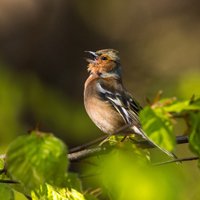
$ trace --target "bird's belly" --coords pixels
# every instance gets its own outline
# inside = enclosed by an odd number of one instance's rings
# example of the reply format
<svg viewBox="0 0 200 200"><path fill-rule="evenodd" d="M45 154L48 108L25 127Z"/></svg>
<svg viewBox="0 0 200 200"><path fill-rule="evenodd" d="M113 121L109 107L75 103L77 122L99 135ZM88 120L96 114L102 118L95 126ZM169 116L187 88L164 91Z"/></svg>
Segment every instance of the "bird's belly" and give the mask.
<svg viewBox="0 0 200 200"><path fill-rule="evenodd" d="M108 134L113 134L118 131L121 127L125 125L123 118L120 115L112 106L111 104L99 101L100 100L95 99L94 102L89 102L91 103L87 105L87 104L85 105L87 112L89 116L99 129Z"/></svg>

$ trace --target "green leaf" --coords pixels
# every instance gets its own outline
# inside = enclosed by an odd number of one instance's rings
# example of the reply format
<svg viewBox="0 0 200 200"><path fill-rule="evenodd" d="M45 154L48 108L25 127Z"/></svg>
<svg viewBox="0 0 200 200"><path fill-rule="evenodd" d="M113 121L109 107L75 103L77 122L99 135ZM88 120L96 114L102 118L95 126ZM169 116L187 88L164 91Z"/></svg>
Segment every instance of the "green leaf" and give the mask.
<svg viewBox="0 0 200 200"><path fill-rule="evenodd" d="M80 193L74 189L68 190L70 189L65 188L61 188L53 187L54 186L47 184L45 184L41 186L40 187L38 190L34 191L33 190L31 194L32 200L66 200L85 200L84 196Z"/></svg>
<svg viewBox="0 0 200 200"><path fill-rule="evenodd" d="M190 118L191 132L189 140L191 150L199 155L200 155L200 114L199 112L197 113L192 113L190 114Z"/></svg>
<svg viewBox="0 0 200 200"><path fill-rule="evenodd" d="M161 147L169 151L171 151L174 149L175 145L175 136L173 133L173 125L169 116L167 112L166 112L161 108L157 108L153 109L149 107L145 107L140 113L140 118L142 126L143 129L148 136L157 144Z"/></svg>
<svg viewBox="0 0 200 200"><path fill-rule="evenodd" d="M180 113L186 111L200 111L200 99L194 99L196 100L191 100L177 101L177 100L172 102L174 103L170 104L169 104L163 107L166 110L164 111L171 112Z"/></svg>
<svg viewBox="0 0 200 200"><path fill-rule="evenodd" d="M14 194L12 189L6 184L4 184L0 183L0 199L3 200L14 200Z"/></svg>
<svg viewBox="0 0 200 200"><path fill-rule="evenodd" d="M11 143L8 149L6 157L7 169L8 173L13 180L20 181L22 185L27 189L31 190L37 188L41 184L45 183L45 182L49 183L53 185L60 185L63 181L65 177L68 165L67 156L67 152L66 147L62 141L55 137L51 134L47 134L40 132L33 132L29 135L21 136Z"/></svg>

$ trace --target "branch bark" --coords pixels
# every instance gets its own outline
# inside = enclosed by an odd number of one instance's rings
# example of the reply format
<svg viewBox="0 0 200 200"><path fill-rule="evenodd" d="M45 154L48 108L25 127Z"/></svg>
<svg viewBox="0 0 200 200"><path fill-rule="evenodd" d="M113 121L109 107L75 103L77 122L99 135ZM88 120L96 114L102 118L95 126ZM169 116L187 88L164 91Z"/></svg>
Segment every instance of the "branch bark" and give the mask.
<svg viewBox="0 0 200 200"><path fill-rule="evenodd" d="M94 156L104 154L110 151L111 149L111 147L107 147L103 146L92 147L93 145L98 144L107 138L107 136L103 137L102 137L95 139L95 140L80 146L73 148L70 151L69 149L68 159L72 162L76 162L83 159ZM150 143L147 141L137 141L133 140L132 142L141 148L154 148L154 146ZM177 136L176 139L176 143L179 144L183 144L188 143L188 136Z"/></svg>

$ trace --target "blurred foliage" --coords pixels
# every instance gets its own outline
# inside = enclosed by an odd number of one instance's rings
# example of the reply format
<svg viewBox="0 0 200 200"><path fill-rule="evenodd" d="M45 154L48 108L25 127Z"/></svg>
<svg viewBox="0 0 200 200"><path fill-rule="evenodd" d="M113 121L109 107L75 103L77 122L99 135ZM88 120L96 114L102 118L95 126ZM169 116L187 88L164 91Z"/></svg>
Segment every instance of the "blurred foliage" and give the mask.
<svg viewBox="0 0 200 200"><path fill-rule="evenodd" d="M0 170L3 170L4 168L4 159L2 158L0 158Z"/></svg>
<svg viewBox="0 0 200 200"><path fill-rule="evenodd" d="M23 103L23 97L21 89L19 83L18 78L17 78L12 74L8 72L5 68L0 67L0 72L1 76L0 81L0 134L0 145L4 145L16 136L17 135L15 134L20 132L22 128L21 123L19 123L19 118Z"/></svg>
<svg viewBox="0 0 200 200"><path fill-rule="evenodd" d="M0 184L0 199L5 200L14 200L14 193L12 189L11 191L11 189L8 185L1 183Z"/></svg>
<svg viewBox="0 0 200 200"><path fill-rule="evenodd" d="M130 153L125 152L118 150L120 151L113 152L109 155L104 158L100 161L101 171L101 175L99 179L104 187L104 192L108 193L111 199L121 200L125 199L129 200L134 199L142 200L149 199L147 200L161 199L165 200L172 199L180 199L179 195L182 188L182 184L178 177L179 176L177 172L176 166L159 168L143 163L137 156L135 156L134 152ZM171 190L171 187L176 187L176 191Z"/></svg>
<svg viewBox="0 0 200 200"><path fill-rule="evenodd" d="M30 80L27 88L27 83L24 91L27 91L28 97L27 101L30 111L35 117L39 121L35 122L41 124L41 126L48 129L52 127L52 129L57 129L59 135L69 141L77 140L74 142L78 142L91 136L91 127L89 124L89 118L86 117L86 114L83 109L83 105L79 105L78 103L66 98L58 89L51 89L42 84L34 77L29 77ZM23 82L29 82L26 78Z"/></svg>
<svg viewBox="0 0 200 200"><path fill-rule="evenodd" d="M183 98L189 98L193 95L200 95L200 71L195 71L197 72L190 72L185 74L179 79L178 84L177 91L179 96Z"/></svg>
<svg viewBox="0 0 200 200"><path fill-rule="evenodd" d="M0 144L4 145L9 142L17 136L15 135L34 128L37 126L47 130L56 130L61 137L69 141L78 143L85 140L92 135L96 136L92 131L95 127L90 121L83 109L83 106L80 106L77 102L73 102L67 99L67 97L62 94L57 89L49 88L43 84L33 75L27 74L21 75L16 77L12 72L4 67L0 68L2 78L0 80L0 110L1 108L0 121L1 124L0 129ZM79 124L78 126L75 124Z"/></svg>

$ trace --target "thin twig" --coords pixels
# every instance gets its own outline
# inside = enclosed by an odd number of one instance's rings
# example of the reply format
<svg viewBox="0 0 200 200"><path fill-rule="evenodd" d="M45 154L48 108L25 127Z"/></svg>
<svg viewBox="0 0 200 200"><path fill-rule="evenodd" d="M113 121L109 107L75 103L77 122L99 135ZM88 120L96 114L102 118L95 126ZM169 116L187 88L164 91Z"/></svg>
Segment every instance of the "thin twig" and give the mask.
<svg viewBox="0 0 200 200"><path fill-rule="evenodd" d="M71 148L70 150L69 148L69 152L70 154L74 152L79 152L79 151L87 149L87 148L99 143L106 139L108 136L106 135L101 137L100 137L94 140L79 146Z"/></svg>
<svg viewBox="0 0 200 200"><path fill-rule="evenodd" d="M183 135L183 137L181 134L180 136L176 136L176 143L178 144L182 144L190 142L189 141L189 137L187 135Z"/></svg>
<svg viewBox="0 0 200 200"><path fill-rule="evenodd" d="M176 162L183 162L188 161L199 160L199 157L190 157L186 158L180 158L172 160L161 162L152 164L155 166L160 166L166 164L170 164Z"/></svg>
<svg viewBox="0 0 200 200"><path fill-rule="evenodd" d="M154 148L155 146L153 144L146 140L139 141L135 140L132 140L133 143L142 148ZM176 143L179 144L184 144L189 142L188 136L184 136L186 135L182 136L177 136L176 139Z"/></svg>
<svg viewBox="0 0 200 200"><path fill-rule="evenodd" d="M14 180L1 180L0 178L0 183L14 184L19 184L19 182Z"/></svg>

